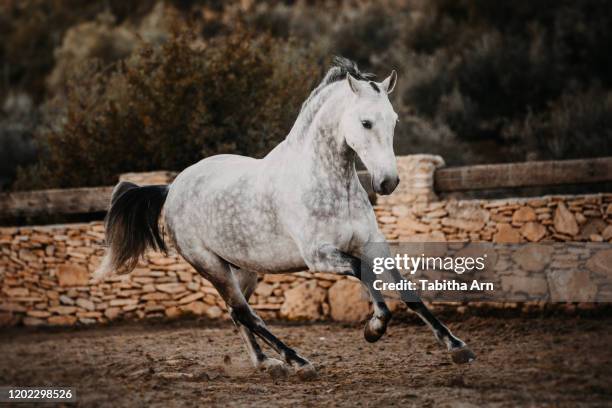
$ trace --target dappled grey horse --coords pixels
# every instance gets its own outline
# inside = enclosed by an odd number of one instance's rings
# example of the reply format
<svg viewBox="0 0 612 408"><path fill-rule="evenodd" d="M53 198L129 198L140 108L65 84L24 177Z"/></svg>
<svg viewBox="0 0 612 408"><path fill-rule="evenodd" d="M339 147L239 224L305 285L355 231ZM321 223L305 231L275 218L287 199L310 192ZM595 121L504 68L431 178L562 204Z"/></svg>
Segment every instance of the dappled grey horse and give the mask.
<svg viewBox="0 0 612 408"><path fill-rule="evenodd" d="M363 250L368 243L385 243L366 192L361 185L355 169L356 155L360 158L371 175L373 189L380 194L391 194L399 182L393 147L394 128L398 118L388 98L396 83L395 71L382 82L371 81L371 74L361 73L352 61L337 57L334 65L304 103L296 121L287 138L261 160L235 155L220 155L207 158L186 169L168 186L139 186L126 182L119 183L114 190L106 223L106 237L109 248L95 277L99 279L123 267L123 271L131 271L147 248L166 250L159 226L162 210L166 231L178 251L201 275L212 283L227 304L231 317L239 329L254 365L275 375L288 373L288 366L293 366L301 377L308 378L317 374L312 364L273 335L249 305L248 300L256 287L258 273L284 273L305 270L355 276L363 281L362 268L371 265L374 257L390 256L388 245L375 245L379 253L373 254ZM457 364L474 360L474 355L465 344L436 319L413 292L401 291L400 298L431 327L438 341L445 346ZM381 293L366 284L372 297L374 313L365 326L365 339L370 342L377 341L385 332L391 316ZM257 342L258 337L278 353L283 361L265 356ZM402 279L397 269L389 272L395 281Z"/></svg>

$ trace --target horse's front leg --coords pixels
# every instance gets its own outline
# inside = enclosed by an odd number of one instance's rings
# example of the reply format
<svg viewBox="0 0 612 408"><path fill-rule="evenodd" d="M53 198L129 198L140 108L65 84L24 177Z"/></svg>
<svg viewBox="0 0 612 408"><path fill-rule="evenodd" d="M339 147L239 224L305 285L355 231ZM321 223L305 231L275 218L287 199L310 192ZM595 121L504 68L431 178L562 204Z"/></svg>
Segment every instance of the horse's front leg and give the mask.
<svg viewBox="0 0 612 408"><path fill-rule="evenodd" d="M446 347L455 363L460 364L471 362L476 358L475 354L469 349L464 341L453 335L449 329L436 318L422 301L415 291L407 290L399 290L400 299L426 323L432 330L437 340ZM371 260L378 258L387 258L391 257L388 245L384 242L377 242L377 243L366 246L363 256L364 259ZM371 272L372 268L362 269L362 275L362 280L372 291L380 293L373 285L374 280L379 279ZM396 268L386 269L393 283L400 283L403 278Z"/></svg>
<svg viewBox="0 0 612 408"><path fill-rule="evenodd" d="M312 258L305 260L311 271L335 273L336 274L353 276L362 281L368 290L372 300L373 308L373 315L366 324L364 330L364 336L367 342L375 342L381 338L386 331L387 325L391 318L391 313L386 304L382 293L374 289L370 283L363 280L372 274L362 274L362 260L354 256L341 251L330 244L323 244L316 247L312 254ZM366 266L371 269L372 265Z"/></svg>
<svg viewBox="0 0 612 408"><path fill-rule="evenodd" d="M373 314L364 327L364 337L368 342L372 343L377 341L385 334L388 324L391 319L391 313L385 302L383 294L379 291L374 289L373 284L368 280L372 275L371 271L373 266L367 259L360 259L353 257L351 258L355 259L354 266L354 276L358 278L364 285L367 289L371 297L373 306ZM364 269L369 273L363 273Z"/></svg>
<svg viewBox="0 0 612 408"><path fill-rule="evenodd" d="M453 335L449 329L436 318L422 301L417 294L411 291L405 290L400 292L401 298L411 310L415 312L426 323L430 326L436 338L441 344L445 345L453 360L457 364L461 364L468 363L474 360L476 356L472 350L468 347L464 341ZM393 280L397 283L402 279L401 275L396 270L392 272Z"/></svg>

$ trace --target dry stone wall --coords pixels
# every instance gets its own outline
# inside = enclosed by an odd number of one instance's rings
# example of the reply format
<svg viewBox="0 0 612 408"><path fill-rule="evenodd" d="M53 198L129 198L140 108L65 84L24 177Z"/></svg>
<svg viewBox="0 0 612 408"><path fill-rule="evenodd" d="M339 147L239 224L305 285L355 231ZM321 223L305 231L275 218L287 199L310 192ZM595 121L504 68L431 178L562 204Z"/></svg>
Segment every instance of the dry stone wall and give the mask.
<svg viewBox="0 0 612 408"><path fill-rule="evenodd" d="M185 314L205 316L211 319L227 318L224 304L211 284L202 278L174 250L165 255L151 251L131 274L111 277L98 284L90 283L91 274L99 264L103 253L103 238L104 228L101 222L35 227L0 228L0 325L21 324L30 326L47 325L65 325L103 323L119 319L137 319L159 317L175 317ZM341 301L328 294L340 278L332 275L302 272L288 275L264 275L251 299L251 304L265 318L284 318L308 320L321 320L331 315L329 300L340 306ZM360 284L354 280L342 283L353 288L353 292L360 293ZM360 297L356 301L366 301Z"/></svg>
<svg viewBox="0 0 612 408"><path fill-rule="evenodd" d="M167 255L150 252L132 274L112 277L101 283L93 284L89 279L102 257L104 231L102 222L31 227L0 227L0 326L19 324L30 326L49 325L86 325L124 319L172 318L188 314L217 319L227 318L224 305L214 288L173 251ZM380 198L375 210L381 228L389 240L407 242L489 241L503 243L534 242L612 242L612 194L572 196L550 196L524 199L447 201L439 201L432 192L433 170L444 162L437 156L418 155L399 158L400 177L406 185L389 197ZM300 320L317 320L360 321L369 315L368 299L359 282L351 278L342 278L326 274L301 272L293 274L263 275L250 303L265 318ZM611 276L612 251L599 255L596 266L604 275ZM543 286L535 284L525 289L539 291Z"/></svg>

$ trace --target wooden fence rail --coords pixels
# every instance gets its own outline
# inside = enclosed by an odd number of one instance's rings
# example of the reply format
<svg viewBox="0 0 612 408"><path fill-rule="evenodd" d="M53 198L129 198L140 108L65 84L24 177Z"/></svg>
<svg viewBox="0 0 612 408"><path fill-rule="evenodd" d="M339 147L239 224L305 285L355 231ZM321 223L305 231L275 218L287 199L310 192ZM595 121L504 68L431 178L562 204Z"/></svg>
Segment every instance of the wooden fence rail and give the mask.
<svg viewBox="0 0 612 408"><path fill-rule="evenodd" d="M113 187L88 187L86 188L52 189L20 192L0 193L0 219L46 215L71 214L86 214L107 211L109 205ZM365 172L359 172L359 178L369 195L371 200L375 200L375 195L372 190L369 173Z"/></svg>
<svg viewBox="0 0 612 408"><path fill-rule="evenodd" d="M612 181L612 157L591 159L516 163L504 164L482 165L438 169L435 173L434 189L442 193L494 189L594 183ZM90 187L86 188L58 189L22 192L0 193L0 219L45 215L68 214L86 214L107 211L113 187ZM372 202L376 200L371 188L370 178L367 172L359 171L359 177Z"/></svg>
<svg viewBox="0 0 612 408"><path fill-rule="evenodd" d="M578 184L595 183L612 181L612 156L602 158L556 161L547 161L468 166L451 168L440 168L435 173L434 189L439 192L450 192L508 188L551 186L571 184Z"/></svg>
<svg viewBox="0 0 612 408"><path fill-rule="evenodd" d="M113 187L91 187L87 188L56 189L6 193L0 194L0 218L43 215L52 214L83 214L106 211L108 207Z"/></svg>

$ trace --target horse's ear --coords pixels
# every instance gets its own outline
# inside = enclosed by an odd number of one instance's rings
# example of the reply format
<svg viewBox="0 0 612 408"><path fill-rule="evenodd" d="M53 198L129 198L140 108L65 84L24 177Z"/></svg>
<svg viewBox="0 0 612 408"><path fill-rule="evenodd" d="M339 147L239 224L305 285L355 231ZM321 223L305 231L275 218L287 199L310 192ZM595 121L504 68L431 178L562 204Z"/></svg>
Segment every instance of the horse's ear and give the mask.
<svg viewBox="0 0 612 408"><path fill-rule="evenodd" d="M360 91L360 84L358 79L354 78L349 72L347 75L347 81L351 90L356 94L359 95Z"/></svg>
<svg viewBox="0 0 612 408"><path fill-rule="evenodd" d="M393 70L391 74L381 83L381 87L389 94L393 91L397 82L397 74L395 70Z"/></svg>

